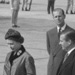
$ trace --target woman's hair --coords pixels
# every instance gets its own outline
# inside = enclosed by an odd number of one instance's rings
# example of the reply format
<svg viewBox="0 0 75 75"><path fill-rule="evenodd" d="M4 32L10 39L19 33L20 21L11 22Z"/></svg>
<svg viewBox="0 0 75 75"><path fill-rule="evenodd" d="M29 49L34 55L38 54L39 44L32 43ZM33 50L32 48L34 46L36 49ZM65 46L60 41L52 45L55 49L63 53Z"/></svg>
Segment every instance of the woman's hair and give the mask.
<svg viewBox="0 0 75 75"><path fill-rule="evenodd" d="M20 42L22 44L24 42L24 38L21 36L20 32L17 31L13 29L9 29L6 33L5 36L5 40L9 39L12 40L17 41L15 42Z"/></svg>

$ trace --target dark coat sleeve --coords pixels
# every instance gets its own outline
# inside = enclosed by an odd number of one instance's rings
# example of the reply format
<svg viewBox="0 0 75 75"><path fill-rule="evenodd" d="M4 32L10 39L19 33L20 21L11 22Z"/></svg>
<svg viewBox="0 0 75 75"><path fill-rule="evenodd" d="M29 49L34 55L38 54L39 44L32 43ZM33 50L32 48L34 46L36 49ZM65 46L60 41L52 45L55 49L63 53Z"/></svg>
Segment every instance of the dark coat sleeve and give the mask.
<svg viewBox="0 0 75 75"><path fill-rule="evenodd" d="M27 74L28 75L36 75L36 71L34 63L34 60L30 55L27 59L26 57L25 66Z"/></svg>

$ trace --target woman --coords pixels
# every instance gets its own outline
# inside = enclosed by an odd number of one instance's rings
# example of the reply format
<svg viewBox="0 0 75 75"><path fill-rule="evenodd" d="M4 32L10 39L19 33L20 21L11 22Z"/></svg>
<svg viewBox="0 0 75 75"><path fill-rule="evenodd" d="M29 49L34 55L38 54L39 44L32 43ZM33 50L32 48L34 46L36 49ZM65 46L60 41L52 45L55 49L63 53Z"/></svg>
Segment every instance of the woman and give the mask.
<svg viewBox="0 0 75 75"><path fill-rule="evenodd" d="M10 2L12 13L12 27L18 27L17 24L18 15L20 3L20 0L10 0Z"/></svg>
<svg viewBox="0 0 75 75"><path fill-rule="evenodd" d="M27 52L22 44L24 41L24 39L18 31L11 29L9 29L6 34L5 37L5 41L6 39L7 43L11 49L12 51L8 53L6 58L4 66L4 70L3 75L36 75L35 65L34 64L34 60L32 56Z"/></svg>

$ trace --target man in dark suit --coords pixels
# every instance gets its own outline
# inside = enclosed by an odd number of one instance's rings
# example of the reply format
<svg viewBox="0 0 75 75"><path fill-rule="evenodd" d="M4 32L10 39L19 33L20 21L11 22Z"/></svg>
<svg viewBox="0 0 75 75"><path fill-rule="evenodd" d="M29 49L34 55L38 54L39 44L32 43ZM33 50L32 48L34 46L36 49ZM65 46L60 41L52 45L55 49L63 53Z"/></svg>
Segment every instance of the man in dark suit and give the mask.
<svg viewBox="0 0 75 75"><path fill-rule="evenodd" d="M47 9L48 14L52 13L54 9L54 6L55 0L48 0L48 4Z"/></svg>
<svg viewBox="0 0 75 75"><path fill-rule="evenodd" d="M68 53L66 53L61 65L60 66L58 70L57 75L75 75L75 31L73 32L67 32L60 35L60 43L59 44L63 47L61 48L67 52Z"/></svg>
<svg viewBox="0 0 75 75"><path fill-rule="evenodd" d="M53 11L53 18L54 18L54 20L57 26L55 27L54 28L48 31L46 35L47 35L47 51L48 51L48 53L50 56L49 56L49 62L48 62L48 72L47 72L47 75L56 75L57 72L57 70L59 66L61 61L62 61L66 52L67 52L62 50L61 46L59 44L60 31L61 31L61 34L62 32L66 32L66 31L73 31L74 29L73 29L66 24L65 22L65 18L66 17L64 12L63 9L59 8L54 9L54 11ZM60 30L61 29L61 30Z"/></svg>

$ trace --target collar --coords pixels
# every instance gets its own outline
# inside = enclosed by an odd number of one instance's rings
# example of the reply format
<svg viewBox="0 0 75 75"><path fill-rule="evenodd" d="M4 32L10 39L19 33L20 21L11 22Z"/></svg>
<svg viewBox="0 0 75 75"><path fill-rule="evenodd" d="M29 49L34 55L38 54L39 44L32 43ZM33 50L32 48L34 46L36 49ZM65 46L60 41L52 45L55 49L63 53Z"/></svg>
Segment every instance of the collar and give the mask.
<svg viewBox="0 0 75 75"><path fill-rule="evenodd" d="M25 50L25 49L23 45L20 46L22 47L18 50L17 55L18 56L19 56L26 51Z"/></svg>
<svg viewBox="0 0 75 75"><path fill-rule="evenodd" d="M72 54L71 53L75 48L74 46L69 52L68 50L68 55Z"/></svg>
<svg viewBox="0 0 75 75"><path fill-rule="evenodd" d="M21 48L16 52L14 52L14 55L20 56L21 54L25 52L25 49L23 45L21 45Z"/></svg>
<svg viewBox="0 0 75 75"><path fill-rule="evenodd" d="M66 22L62 28L61 26L61 33L64 29L65 31L66 26ZM58 25L57 28L58 33L60 28Z"/></svg>

